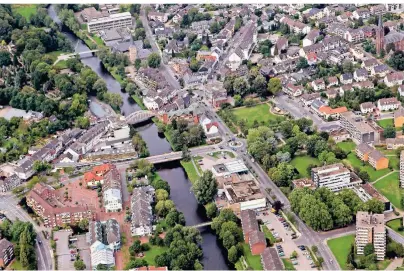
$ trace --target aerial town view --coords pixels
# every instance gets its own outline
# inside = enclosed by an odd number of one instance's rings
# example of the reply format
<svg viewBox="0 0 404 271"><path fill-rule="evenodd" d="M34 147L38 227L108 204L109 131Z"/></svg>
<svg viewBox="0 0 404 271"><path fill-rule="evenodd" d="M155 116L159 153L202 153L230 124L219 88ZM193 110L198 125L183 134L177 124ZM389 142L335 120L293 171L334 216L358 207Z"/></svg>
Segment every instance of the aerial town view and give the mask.
<svg viewBox="0 0 404 271"><path fill-rule="evenodd" d="M0 270L12 270L404 270L404 3L385 4L324 4L208 3L189 4L159 3L0 4Z"/></svg>

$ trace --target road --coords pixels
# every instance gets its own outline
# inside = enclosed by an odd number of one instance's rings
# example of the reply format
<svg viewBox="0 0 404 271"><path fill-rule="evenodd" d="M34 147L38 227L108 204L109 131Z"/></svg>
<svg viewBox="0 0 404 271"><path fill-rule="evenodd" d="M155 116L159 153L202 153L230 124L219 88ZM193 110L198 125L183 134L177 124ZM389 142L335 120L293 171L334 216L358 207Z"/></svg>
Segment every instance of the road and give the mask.
<svg viewBox="0 0 404 271"><path fill-rule="evenodd" d="M37 234L37 239L38 241L35 246L38 263L37 270L53 270L53 264L51 248L48 240L45 239L42 233L42 229L36 225L36 224L28 214L17 205L18 201L14 195L2 195L0 198L0 210L2 210L10 220L14 221L18 219L25 222L30 222L32 223ZM42 242L42 245L38 244L38 242Z"/></svg>
<svg viewBox="0 0 404 271"><path fill-rule="evenodd" d="M401 235L396 232L390 228L386 226L387 230L389 237L390 237L395 241L399 243L404 244L404 236Z"/></svg>
<svg viewBox="0 0 404 271"><path fill-rule="evenodd" d="M145 10L145 5L142 5L141 8L140 14L140 18L141 20L146 33L146 36L150 43L153 51L154 52L158 53L161 57L162 61L159 69L160 71L164 76L169 84L175 89L181 89L181 87L179 83L175 78L173 71L164 63L164 58L150 27L148 21Z"/></svg>

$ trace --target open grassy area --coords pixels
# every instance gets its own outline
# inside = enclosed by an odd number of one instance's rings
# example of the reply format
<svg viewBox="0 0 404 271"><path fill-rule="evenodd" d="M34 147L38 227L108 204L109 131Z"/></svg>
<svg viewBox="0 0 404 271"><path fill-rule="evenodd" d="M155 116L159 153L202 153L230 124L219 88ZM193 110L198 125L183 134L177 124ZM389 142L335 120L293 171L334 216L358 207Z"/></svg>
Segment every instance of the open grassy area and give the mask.
<svg viewBox="0 0 404 271"><path fill-rule="evenodd" d="M263 270L262 264L261 263L261 259L260 255L252 255L248 244L244 243L243 246L243 253L246 261L250 268L250 269L255 270Z"/></svg>
<svg viewBox="0 0 404 271"><path fill-rule="evenodd" d="M377 262L378 270L384 270L389 266L392 261L391 259L385 259L385 260Z"/></svg>
<svg viewBox="0 0 404 271"><path fill-rule="evenodd" d="M343 141L345 142L341 142L337 143L337 146L341 148L345 153L348 153L355 150L356 146L356 144L352 141Z"/></svg>
<svg viewBox="0 0 404 271"><path fill-rule="evenodd" d="M380 120L376 121L379 126L383 128L385 128L389 126L394 126L394 120L392 119L382 119L384 120Z"/></svg>
<svg viewBox="0 0 404 271"><path fill-rule="evenodd" d="M355 235L348 235L341 237L337 238L328 240L327 243L332 252L337 260L337 261L339 265L342 270L347 270L346 265L347 257L350 251L351 245L354 241L355 239Z"/></svg>
<svg viewBox="0 0 404 271"><path fill-rule="evenodd" d="M395 156L387 156L387 157L389 160L389 165L391 165L394 170L399 170L400 166L400 161L399 157Z"/></svg>
<svg viewBox="0 0 404 271"><path fill-rule="evenodd" d="M104 43L100 37L94 35L92 38L93 38L98 46L104 46Z"/></svg>
<svg viewBox="0 0 404 271"><path fill-rule="evenodd" d="M370 165L366 162L363 166L363 162L357 157L355 153L350 153L345 161L348 161L352 167L355 167L360 168L364 170L368 173L370 177L370 181L372 182L383 176L387 174L392 171L389 168L380 170L376 170Z"/></svg>
<svg viewBox="0 0 404 271"><path fill-rule="evenodd" d="M276 239L266 225L264 225L263 224L262 229L264 233L266 238L270 240L271 244L274 244L276 241Z"/></svg>
<svg viewBox="0 0 404 271"><path fill-rule="evenodd" d="M137 95L131 95L131 96L140 107L141 109L146 110L147 110L146 106L145 106L141 97Z"/></svg>
<svg viewBox="0 0 404 271"><path fill-rule="evenodd" d="M17 261L17 259L14 259L12 263L9 267L9 269L16 270L25 270L27 269L23 268L23 266L22 266L20 261Z"/></svg>
<svg viewBox="0 0 404 271"><path fill-rule="evenodd" d="M387 198L388 198L391 203L397 208L402 210L401 203L401 199L403 195L403 189L399 188L399 172L395 172L380 180L376 183L374 185L375 188Z"/></svg>
<svg viewBox="0 0 404 271"><path fill-rule="evenodd" d="M252 107L248 107L236 108L232 110L237 120L238 121L242 119L245 119L248 127L252 127L254 122L254 121L258 121L259 124L264 123L262 124L268 125L274 122L278 119L284 120L284 117L275 115L270 112L270 106L267 104L260 104Z"/></svg>
<svg viewBox="0 0 404 271"><path fill-rule="evenodd" d="M26 4L15 4L17 5L12 5L13 12L17 13L21 15L26 18L27 22L28 21L30 20L30 16L36 13L36 5L30 4L24 5Z"/></svg>
<svg viewBox="0 0 404 271"><path fill-rule="evenodd" d="M196 170L192 162L193 161L190 161L186 162L182 160L181 162L180 162L187 174L189 180L193 183L197 180L199 179L199 175L198 175Z"/></svg>
<svg viewBox="0 0 404 271"><path fill-rule="evenodd" d="M55 68L60 70L65 69L67 69L68 68L67 63L67 61L65 60L64 60L57 62L56 65L54 65Z"/></svg>
<svg viewBox="0 0 404 271"><path fill-rule="evenodd" d="M401 230L400 232L399 228L401 227L402 223L402 218L397 218L399 219L396 219L389 221L386 225L398 233L404 236L404 231Z"/></svg>
<svg viewBox="0 0 404 271"><path fill-rule="evenodd" d="M145 255L143 259L145 259L148 263L149 265L156 266L155 259L155 258L157 255L161 255L164 252L168 250L168 248L166 247L162 247L150 245L150 250L145 252Z"/></svg>
<svg viewBox="0 0 404 271"><path fill-rule="evenodd" d="M316 158L311 157L307 155L303 156L297 156L293 159L292 159L291 163L298 171L301 178L305 177L309 177L309 172L308 174L307 169L310 164L314 164L319 165L321 164L319 160Z"/></svg>
<svg viewBox="0 0 404 271"><path fill-rule="evenodd" d="M56 61L58 56L66 52L58 51L54 51L52 52L46 53L47 56L50 56L54 63Z"/></svg>
<svg viewBox="0 0 404 271"><path fill-rule="evenodd" d="M283 263L285 267L284 270L296 270L290 259L282 258Z"/></svg>

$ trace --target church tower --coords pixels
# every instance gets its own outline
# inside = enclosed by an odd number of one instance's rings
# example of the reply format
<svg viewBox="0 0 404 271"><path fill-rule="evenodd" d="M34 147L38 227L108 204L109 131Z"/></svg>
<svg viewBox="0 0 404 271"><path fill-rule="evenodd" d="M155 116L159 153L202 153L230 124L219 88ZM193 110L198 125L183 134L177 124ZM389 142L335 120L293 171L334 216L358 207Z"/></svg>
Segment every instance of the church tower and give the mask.
<svg viewBox="0 0 404 271"><path fill-rule="evenodd" d="M376 33L376 51L377 55L380 55L381 52L384 48L384 29L382 21L382 17L383 16L379 15L378 28L377 26Z"/></svg>

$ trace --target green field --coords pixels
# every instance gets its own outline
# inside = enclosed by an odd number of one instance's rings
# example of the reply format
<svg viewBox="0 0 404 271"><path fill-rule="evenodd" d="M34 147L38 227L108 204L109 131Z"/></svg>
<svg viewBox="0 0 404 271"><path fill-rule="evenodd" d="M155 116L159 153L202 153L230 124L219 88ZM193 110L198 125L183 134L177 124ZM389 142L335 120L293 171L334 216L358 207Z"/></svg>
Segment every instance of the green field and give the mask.
<svg viewBox="0 0 404 271"><path fill-rule="evenodd" d="M290 162L297 170L298 171L301 178L308 177L310 177L307 171L307 169L310 164L314 164L319 165L321 164L319 160L316 158L314 158L306 155L304 156L297 156Z"/></svg>
<svg viewBox="0 0 404 271"><path fill-rule="evenodd" d="M250 269L255 270L263 270L262 264L261 263L261 259L260 255L252 255L248 244L244 243L243 246L243 253L246 261L250 268Z"/></svg>
<svg viewBox="0 0 404 271"><path fill-rule="evenodd" d="M296 270L293 264L292 265L292 261L289 259L282 258L283 263L285 267L284 270Z"/></svg>
<svg viewBox="0 0 404 271"><path fill-rule="evenodd" d="M97 44L97 45L102 46L104 46L104 42L103 41L100 37L96 36L91 37L94 39Z"/></svg>
<svg viewBox="0 0 404 271"><path fill-rule="evenodd" d="M262 229L264 233L266 238L270 240L271 244L274 244L276 242L276 238L274 237L272 233L265 224L264 226L263 224Z"/></svg>
<svg viewBox="0 0 404 271"><path fill-rule="evenodd" d="M387 198L388 198L391 203L398 209L402 209L401 204L401 200L403 192L403 189L399 188L399 172L395 172L385 177L374 184L374 187Z"/></svg>
<svg viewBox="0 0 404 271"><path fill-rule="evenodd" d="M392 171L389 168L380 170L376 170L370 165L369 165L366 161L364 166L362 165L363 163L356 155L355 153L350 153L347 157L346 161L353 167L355 167L360 168L364 170L368 173L370 177L370 181L372 182L383 176L387 174Z"/></svg>
<svg viewBox="0 0 404 271"><path fill-rule="evenodd" d="M387 157L389 160L389 165L391 165L394 170L399 170L400 166L400 159L396 156L387 156Z"/></svg>
<svg viewBox="0 0 404 271"><path fill-rule="evenodd" d="M382 119L384 120L380 120L376 121L379 126L383 128L385 128L389 126L394 126L394 120L392 119Z"/></svg>
<svg viewBox="0 0 404 271"><path fill-rule="evenodd" d="M344 152L348 154L348 153L352 151L353 153L354 149L355 151L356 145L353 141L343 141L345 142L341 142L337 143L337 146L341 148Z"/></svg>
<svg viewBox="0 0 404 271"><path fill-rule="evenodd" d="M395 219L388 222L387 223L386 225L398 233L404 236L404 231L400 231L399 228L402 227L402 218L397 218L399 219Z"/></svg>
<svg viewBox="0 0 404 271"><path fill-rule="evenodd" d="M156 266L155 259L155 258L157 255L161 255L164 252L168 250L168 248L167 247L163 247L155 246L151 245L149 250L145 252L144 251L145 255L143 259L147 261L149 265L151 265Z"/></svg>
<svg viewBox="0 0 404 271"><path fill-rule="evenodd" d="M278 120L282 120L285 119L284 117L275 115L270 112L270 106L267 104L261 104L251 107L236 108L232 110L237 120L238 121L242 119L245 119L248 127L252 127L255 120L258 121L259 124L263 123L266 125L270 125L268 124L274 123Z"/></svg>
<svg viewBox="0 0 404 271"><path fill-rule="evenodd" d="M196 170L192 162L193 161L184 162L186 161L182 161L180 162L182 166L186 172L189 180L193 183L197 180L199 179L199 175L198 175Z"/></svg>
<svg viewBox="0 0 404 271"><path fill-rule="evenodd" d="M349 235L337 238L328 240L327 243L333 254L337 260L337 261L339 265L342 270L347 270L346 265L347 257L349 253L351 248L351 244L353 243L355 239L355 235Z"/></svg>
<svg viewBox="0 0 404 271"><path fill-rule="evenodd" d="M30 16L36 13L36 5L30 4L25 5L21 4L17 4L19 5L13 5L12 8L14 12L19 14L26 18L27 22L28 21L30 20Z"/></svg>
<svg viewBox="0 0 404 271"><path fill-rule="evenodd" d="M64 60L57 62L56 65L52 66L55 68L60 69L58 70L66 69L68 68L67 63L67 61L65 60Z"/></svg>

